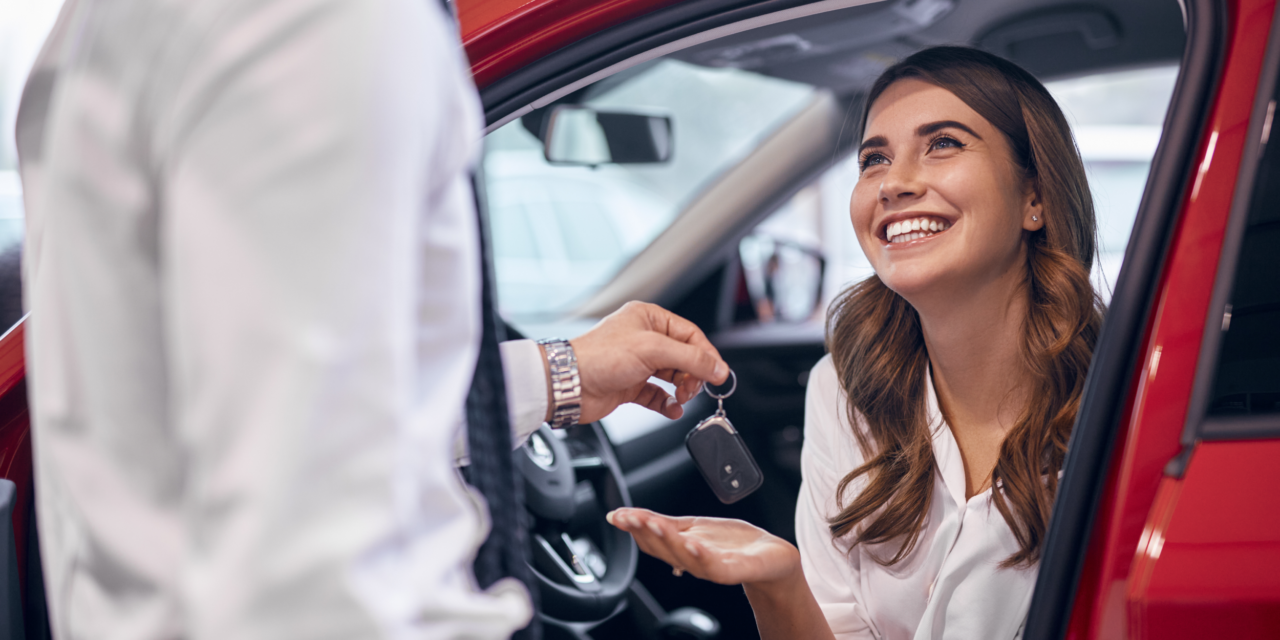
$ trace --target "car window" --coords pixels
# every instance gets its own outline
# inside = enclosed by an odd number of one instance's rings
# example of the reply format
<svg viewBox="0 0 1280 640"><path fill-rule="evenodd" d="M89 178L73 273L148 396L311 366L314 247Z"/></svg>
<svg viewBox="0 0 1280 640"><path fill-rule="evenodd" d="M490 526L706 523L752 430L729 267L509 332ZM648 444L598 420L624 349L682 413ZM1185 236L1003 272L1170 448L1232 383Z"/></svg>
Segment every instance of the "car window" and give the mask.
<svg viewBox="0 0 1280 640"><path fill-rule="evenodd" d="M15 140L15 125L20 98L30 70L47 34L52 28L62 4L61 0L23 0L9 3L0 12L0 335L12 328L24 316L21 300L20 259L25 227L22 187L18 171L18 161Z"/></svg>
<svg viewBox="0 0 1280 640"><path fill-rule="evenodd" d="M626 262L659 235L699 193L811 101L815 89L809 85L781 80L737 69L704 67L664 58L592 94L580 103L593 107L659 112L671 116L673 147L670 162L650 164L602 164L591 167L554 165L545 160L542 142L519 119L502 126L487 136L483 167L493 239L499 306L506 319L519 323L559 316L608 281Z"/></svg>
<svg viewBox="0 0 1280 640"><path fill-rule="evenodd" d="M1245 224L1244 234L1234 271L1229 300L1223 314L1221 328L1223 334L1207 413L1211 416L1280 415L1280 308L1280 151L1275 144L1268 144L1263 154ZM1271 114L1276 103L1271 101Z"/></svg>
<svg viewBox="0 0 1280 640"><path fill-rule="evenodd" d="M22 191L18 173L17 155L14 134L19 101L30 69L47 34L51 29L62 4L61 0L25 0L9 4L0 20L0 253L14 249L20 244L23 234L23 218Z"/></svg>
<svg viewBox="0 0 1280 640"><path fill-rule="evenodd" d="M1046 83L1047 88L1059 103L1072 126L1086 169L1094 202L1099 234L1098 258L1092 270L1095 287L1108 301L1113 291L1146 182L1178 71L1176 66L1159 67L1100 74Z"/></svg>
<svg viewBox="0 0 1280 640"><path fill-rule="evenodd" d="M1072 126L1083 159L1095 205L1099 234L1098 257L1090 275L1104 300L1110 299L1146 182L1177 73L1176 65L1103 73L1046 83ZM804 188L761 223L740 243L739 252L754 314L747 314L750 321L787 321L823 322L826 305L849 285L874 274L858 244L848 217L849 198L858 174L856 156L848 156ZM822 301L808 314L761 313L759 309L773 309L772 301L762 301L770 266L760 246L778 242L810 247L826 259L820 287ZM798 275L784 266L772 271L795 281Z"/></svg>

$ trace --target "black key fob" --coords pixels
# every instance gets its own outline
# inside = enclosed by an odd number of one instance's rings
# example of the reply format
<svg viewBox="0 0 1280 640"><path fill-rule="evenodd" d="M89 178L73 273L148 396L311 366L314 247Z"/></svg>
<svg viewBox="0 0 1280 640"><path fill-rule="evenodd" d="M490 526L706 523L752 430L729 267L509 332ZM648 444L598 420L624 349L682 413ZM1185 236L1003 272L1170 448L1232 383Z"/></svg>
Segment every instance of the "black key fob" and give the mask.
<svg viewBox="0 0 1280 640"><path fill-rule="evenodd" d="M763 484L763 475L740 435L725 416L720 411L699 423L687 436L685 444L699 470L721 503L731 504L745 498Z"/></svg>

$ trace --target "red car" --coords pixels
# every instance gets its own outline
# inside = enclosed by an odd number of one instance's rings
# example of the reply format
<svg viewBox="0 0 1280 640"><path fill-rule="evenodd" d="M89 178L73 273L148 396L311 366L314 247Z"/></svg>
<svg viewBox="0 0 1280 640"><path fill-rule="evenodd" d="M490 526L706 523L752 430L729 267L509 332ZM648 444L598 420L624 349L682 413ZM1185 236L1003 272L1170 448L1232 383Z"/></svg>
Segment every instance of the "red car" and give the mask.
<svg viewBox="0 0 1280 640"><path fill-rule="evenodd" d="M702 396L674 423L624 411L599 423L532 440L522 464L530 494L532 556L549 638L755 637L754 619L740 589L673 577L664 565L638 554L630 538L602 524L605 510L628 503L661 511L742 517L792 540L806 374L823 353L823 303L864 269L845 239L852 123L870 82L890 63L931 44L971 44L1005 56L1042 78L1075 121L1099 211L1102 255L1095 280L1111 299L1067 460L1023 638L1280 638L1280 152L1268 145L1280 87L1280 7L1272 0L895 0L458 0L454 7L486 113L488 139L479 179L490 219L501 308L512 331L534 336L571 332L634 297L660 303L701 325L739 375L739 390L725 405L764 471L765 487L742 502L722 506L699 478L683 446L684 434L711 409ZM43 601L34 526L21 324L0 339L0 474L16 483L12 531L29 637L40 637ZM553 454L571 458L573 509L548 493L539 461Z"/></svg>

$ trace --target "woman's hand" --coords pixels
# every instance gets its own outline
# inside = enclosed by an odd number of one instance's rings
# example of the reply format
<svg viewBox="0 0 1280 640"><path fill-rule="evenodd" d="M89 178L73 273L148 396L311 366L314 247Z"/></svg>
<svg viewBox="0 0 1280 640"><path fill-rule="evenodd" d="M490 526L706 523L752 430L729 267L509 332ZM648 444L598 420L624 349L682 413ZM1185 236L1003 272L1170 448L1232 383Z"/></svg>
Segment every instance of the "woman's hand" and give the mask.
<svg viewBox="0 0 1280 640"><path fill-rule="evenodd" d="M642 550L672 565L676 569L721 584L742 584L754 611L762 640L834 640L834 636L804 577L798 550L788 542L741 520L698 517L669 517L643 509L623 508L609 513L606 517L611 524L632 534Z"/></svg>
<svg viewBox="0 0 1280 640"><path fill-rule="evenodd" d="M641 550L670 564L673 568L719 584L749 584L762 585L793 579L801 572L799 552L792 544L753 525L739 520L701 517L670 517L644 509L624 508L609 513L606 517L611 524L633 535Z"/></svg>

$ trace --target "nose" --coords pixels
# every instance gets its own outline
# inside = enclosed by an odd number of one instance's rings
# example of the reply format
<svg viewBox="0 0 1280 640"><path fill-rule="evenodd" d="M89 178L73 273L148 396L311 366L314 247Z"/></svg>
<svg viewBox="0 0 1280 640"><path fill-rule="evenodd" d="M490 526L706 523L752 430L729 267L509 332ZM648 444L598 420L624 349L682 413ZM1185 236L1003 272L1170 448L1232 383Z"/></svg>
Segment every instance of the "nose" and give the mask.
<svg viewBox="0 0 1280 640"><path fill-rule="evenodd" d="M883 174L883 178L879 188L878 197L883 206L890 206L899 201L916 199L923 194L925 189L918 163L912 159L902 159L889 165L887 172Z"/></svg>

